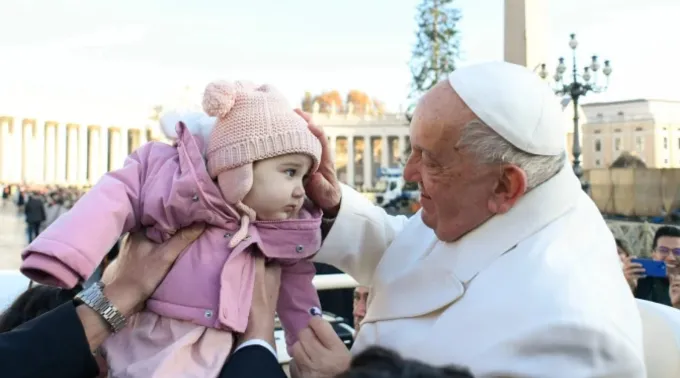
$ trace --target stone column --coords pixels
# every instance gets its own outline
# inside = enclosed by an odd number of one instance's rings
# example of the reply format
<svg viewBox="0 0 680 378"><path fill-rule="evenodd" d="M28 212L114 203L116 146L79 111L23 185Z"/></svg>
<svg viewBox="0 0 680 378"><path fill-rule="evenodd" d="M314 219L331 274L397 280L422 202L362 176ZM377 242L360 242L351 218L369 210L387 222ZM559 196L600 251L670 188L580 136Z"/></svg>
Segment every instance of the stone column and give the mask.
<svg viewBox="0 0 680 378"><path fill-rule="evenodd" d="M110 143L110 156L109 154L111 165L111 169L114 170L119 168L122 160L121 155L123 150L121 146L122 141L121 140L121 134L120 129L116 128L112 128L110 138L111 138Z"/></svg>
<svg viewBox="0 0 680 378"><path fill-rule="evenodd" d="M34 130L35 126L34 122L22 124L21 130L22 134L22 151L21 180L22 182L33 183L33 165L35 148L34 145Z"/></svg>
<svg viewBox="0 0 680 378"><path fill-rule="evenodd" d="M67 163L66 182L70 185L74 185L78 183L79 157L79 129L78 125L68 124L67 127Z"/></svg>
<svg viewBox="0 0 680 378"><path fill-rule="evenodd" d="M363 135L364 140L363 163L363 175L364 183L363 185L365 189L372 188L372 177L373 179L372 164L373 157L372 148L372 141L370 135Z"/></svg>
<svg viewBox="0 0 680 378"><path fill-rule="evenodd" d="M119 156L115 162L114 169L122 168L127 157L131 152L129 146L129 131L125 128L121 128L119 133L120 135Z"/></svg>
<svg viewBox="0 0 680 378"><path fill-rule="evenodd" d="M87 173L88 163L88 129L88 125L85 123L81 123L78 128L78 166L77 185L86 185L88 181Z"/></svg>
<svg viewBox="0 0 680 378"><path fill-rule="evenodd" d="M56 125L51 123L52 124L46 124L45 129L45 152L43 161L44 167L44 179L46 183L53 184L57 182L56 173L56 165L58 160L57 155L57 135Z"/></svg>
<svg viewBox="0 0 680 378"><path fill-rule="evenodd" d="M13 138L12 159L14 160L13 169L13 181L17 183L22 182L23 178L22 176L23 172L24 161L23 157L24 145L24 131L23 127L24 123L24 117L15 117L13 125Z"/></svg>
<svg viewBox="0 0 680 378"><path fill-rule="evenodd" d="M55 147L56 151L55 172L55 182L62 185L67 182L67 178L66 174L67 170L67 155L68 151L67 136L67 125L63 123L55 124L56 132L56 143Z"/></svg>
<svg viewBox="0 0 680 378"><path fill-rule="evenodd" d="M88 184L92 185L99 179L100 175L99 171L100 167L99 154L99 149L100 139L99 137L101 128L98 126L89 126L88 129L89 146L88 151L88 171L89 173L87 179Z"/></svg>
<svg viewBox="0 0 680 378"><path fill-rule="evenodd" d="M328 140L329 146L329 150L331 157L331 159L335 165L336 157L336 152L337 136L335 135L330 135Z"/></svg>
<svg viewBox="0 0 680 378"><path fill-rule="evenodd" d="M10 124L8 118L0 118L0 181L7 183L11 181L11 161L12 163L11 154L11 145L12 143L10 131Z"/></svg>
<svg viewBox="0 0 680 378"><path fill-rule="evenodd" d="M34 182L41 183L45 183L45 159L46 137L45 133L46 123L44 120L35 120L33 144L32 159L33 164L31 167L31 175Z"/></svg>
<svg viewBox="0 0 680 378"><path fill-rule="evenodd" d="M547 51L547 39L550 35L547 23L548 17L547 0L505 0L504 19L504 57L505 61L525 66L533 70L542 63L552 63L552 58L548 62Z"/></svg>
<svg viewBox="0 0 680 378"><path fill-rule="evenodd" d="M346 168L347 176L347 184L351 187L355 187L355 156L354 139L354 135L348 135L347 138L347 158L348 156L347 165L347 170Z"/></svg>
<svg viewBox="0 0 680 378"><path fill-rule="evenodd" d="M109 147L109 129L106 127L101 127L99 137L100 141L100 145L98 150L99 154L99 159L100 163L98 171L100 177L108 172L108 163L110 154Z"/></svg>
<svg viewBox="0 0 680 378"><path fill-rule="evenodd" d="M381 140L381 166L384 170L384 168L388 168L390 164L389 163L390 159L389 158L389 151L390 149L389 138L387 135L383 134Z"/></svg>
<svg viewBox="0 0 680 378"><path fill-rule="evenodd" d="M147 131L148 126L143 128L138 129L139 135L138 133L139 147L140 147L147 143L148 142L146 129Z"/></svg>
<svg viewBox="0 0 680 378"><path fill-rule="evenodd" d="M403 164L405 164L408 157L405 152L406 150L406 135L399 135L399 140L398 144L399 152L398 156L399 156L402 163Z"/></svg>

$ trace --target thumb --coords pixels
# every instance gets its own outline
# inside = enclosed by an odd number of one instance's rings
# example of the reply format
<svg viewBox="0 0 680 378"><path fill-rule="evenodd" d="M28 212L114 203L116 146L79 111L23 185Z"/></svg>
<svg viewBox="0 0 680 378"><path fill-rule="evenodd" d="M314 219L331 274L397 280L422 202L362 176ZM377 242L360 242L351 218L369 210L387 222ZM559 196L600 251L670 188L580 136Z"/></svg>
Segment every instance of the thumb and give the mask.
<svg viewBox="0 0 680 378"><path fill-rule="evenodd" d="M309 323L309 328L313 331L317 338L326 348L331 349L339 342L342 343L342 342L330 323L320 317L312 317Z"/></svg>
<svg viewBox="0 0 680 378"><path fill-rule="evenodd" d="M194 224L181 230L176 234L164 243L163 250L165 254L175 258L190 244L194 241L201 235L205 228L205 224Z"/></svg>

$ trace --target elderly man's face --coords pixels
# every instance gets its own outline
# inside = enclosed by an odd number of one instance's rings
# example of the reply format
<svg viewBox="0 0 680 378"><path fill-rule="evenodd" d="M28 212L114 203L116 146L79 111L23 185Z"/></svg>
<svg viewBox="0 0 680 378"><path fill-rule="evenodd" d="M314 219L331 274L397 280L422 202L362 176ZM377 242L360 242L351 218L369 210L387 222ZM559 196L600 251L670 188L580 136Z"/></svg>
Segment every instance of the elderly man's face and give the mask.
<svg viewBox="0 0 680 378"><path fill-rule="evenodd" d="M353 302L353 308L354 326L356 331L359 332L360 324L363 320L366 314L366 309L369 292L368 288L364 286L360 286L355 289L354 293Z"/></svg>
<svg viewBox="0 0 680 378"><path fill-rule="evenodd" d="M504 188L498 185L502 182L503 168L499 165L479 164L477 158L470 152L457 147L463 127L469 122L477 118L447 82L441 82L423 96L415 109L411 124L410 133L412 153L407 162L404 172L405 180L420 183L421 191L422 219L425 224L434 230L438 238L443 241L454 241L484 222L495 213L505 212L509 209L498 199L502 197Z"/></svg>

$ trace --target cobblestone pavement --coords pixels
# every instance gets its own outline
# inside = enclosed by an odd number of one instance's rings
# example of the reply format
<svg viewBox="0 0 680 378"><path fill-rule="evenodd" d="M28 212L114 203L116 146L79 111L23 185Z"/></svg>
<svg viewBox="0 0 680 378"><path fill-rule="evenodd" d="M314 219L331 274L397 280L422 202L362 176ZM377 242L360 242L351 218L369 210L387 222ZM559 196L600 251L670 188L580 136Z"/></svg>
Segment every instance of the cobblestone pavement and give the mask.
<svg viewBox="0 0 680 378"><path fill-rule="evenodd" d="M25 224L23 218L17 215L16 207L11 204L5 204L0 210L0 270L11 269L18 269L20 265L20 254L26 243Z"/></svg>

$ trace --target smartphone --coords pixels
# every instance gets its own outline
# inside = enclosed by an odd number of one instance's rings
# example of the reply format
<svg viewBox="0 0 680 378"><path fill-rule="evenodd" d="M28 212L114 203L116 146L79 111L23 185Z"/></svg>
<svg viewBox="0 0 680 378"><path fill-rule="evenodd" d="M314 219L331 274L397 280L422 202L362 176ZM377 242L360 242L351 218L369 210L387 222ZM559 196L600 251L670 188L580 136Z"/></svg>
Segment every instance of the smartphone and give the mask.
<svg viewBox="0 0 680 378"><path fill-rule="evenodd" d="M651 277L659 277L663 278L667 277L666 265L665 262L648 259L633 258L635 259L631 259L632 262L641 264L645 271L645 275Z"/></svg>

